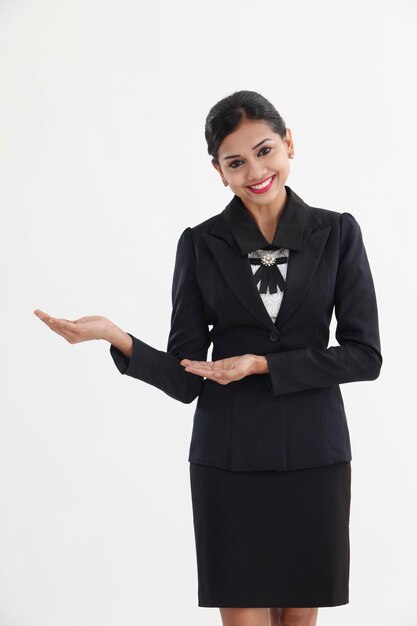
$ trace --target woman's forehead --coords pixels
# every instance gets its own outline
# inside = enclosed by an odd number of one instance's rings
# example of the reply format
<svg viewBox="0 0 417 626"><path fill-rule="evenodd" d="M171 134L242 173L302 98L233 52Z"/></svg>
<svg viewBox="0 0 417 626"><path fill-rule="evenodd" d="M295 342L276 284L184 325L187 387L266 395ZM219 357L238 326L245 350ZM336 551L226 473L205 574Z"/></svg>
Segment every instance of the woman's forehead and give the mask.
<svg viewBox="0 0 417 626"><path fill-rule="evenodd" d="M219 151L224 152L239 146L246 149L254 149L258 143L266 139L276 140L279 135L272 130L271 126L267 121L261 120L249 120L245 119L240 124L237 129L227 135L220 144Z"/></svg>

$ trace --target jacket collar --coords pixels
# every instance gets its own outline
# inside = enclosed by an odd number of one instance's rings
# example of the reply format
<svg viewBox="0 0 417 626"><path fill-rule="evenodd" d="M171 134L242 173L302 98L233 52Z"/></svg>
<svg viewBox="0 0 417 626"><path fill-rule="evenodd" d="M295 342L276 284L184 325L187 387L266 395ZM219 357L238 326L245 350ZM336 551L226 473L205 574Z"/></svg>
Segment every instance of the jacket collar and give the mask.
<svg viewBox="0 0 417 626"><path fill-rule="evenodd" d="M238 196L234 195L232 199L221 213L211 233L224 239L242 255L247 255L247 253L259 248L263 248L270 245L260 230L251 214ZM281 248L300 251L311 231L319 225L319 221L311 209L289 186L285 185L287 198L274 235L272 245Z"/></svg>
<svg viewBox="0 0 417 626"><path fill-rule="evenodd" d="M287 199L274 236L274 244L280 247L286 247L293 251L290 256L286 282L287 285L275 324L272 321L259 295L247 256L248 248L255 249L261 244L268 244L249 213L236 195L219 215L209 233L202 234L221 273L232 291L253 316L257 318L263 325L271 329L275 329L291 317L308 290L321 258L331 227L323 227L313 208L308 205L286 185Z"/></svg>

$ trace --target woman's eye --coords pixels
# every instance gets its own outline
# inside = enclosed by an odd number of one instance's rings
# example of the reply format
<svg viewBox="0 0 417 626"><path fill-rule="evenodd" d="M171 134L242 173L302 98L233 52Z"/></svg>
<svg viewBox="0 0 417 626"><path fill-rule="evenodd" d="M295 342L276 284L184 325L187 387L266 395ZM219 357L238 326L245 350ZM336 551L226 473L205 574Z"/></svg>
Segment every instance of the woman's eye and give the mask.
<svg viewBox="0 0 417 626"><path fill-rule="evenodd" d="M263 156L267 154L271 151L271 147L265 147L261 148L258 154L258 156ZM230 163L230 167L234 169L235 169L243 162L240 160L235 160Z"/></svg>

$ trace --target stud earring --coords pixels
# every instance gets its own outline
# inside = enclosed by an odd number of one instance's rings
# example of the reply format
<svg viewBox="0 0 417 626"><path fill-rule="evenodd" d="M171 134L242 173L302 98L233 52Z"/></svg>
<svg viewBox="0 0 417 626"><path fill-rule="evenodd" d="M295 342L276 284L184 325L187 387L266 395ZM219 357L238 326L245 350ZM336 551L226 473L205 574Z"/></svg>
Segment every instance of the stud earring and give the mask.
<svg viewBox="0 0 417 626"><path fill-rule="evenodd" d="M228 182L223 179L223 184L226 186L228 186Z"/></svg>

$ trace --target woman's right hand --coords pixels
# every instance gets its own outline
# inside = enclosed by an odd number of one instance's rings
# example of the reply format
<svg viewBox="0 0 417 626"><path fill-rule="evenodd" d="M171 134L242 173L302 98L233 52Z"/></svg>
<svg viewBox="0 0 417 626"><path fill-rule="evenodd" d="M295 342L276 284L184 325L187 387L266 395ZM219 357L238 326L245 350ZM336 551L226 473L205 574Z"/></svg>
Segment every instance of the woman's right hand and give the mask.
<svg viewBox="0 0 417 626"><path fill-rule="evenodd" d="M76 320L68 320L60 318L56 318L38 309L33 312L41 320L52 330L66 339L69 343L74 344L85 341L96 339L105 339L109 340L110 330L114 325L108 318L101 316L88 316L82 317Z"/></svg>

